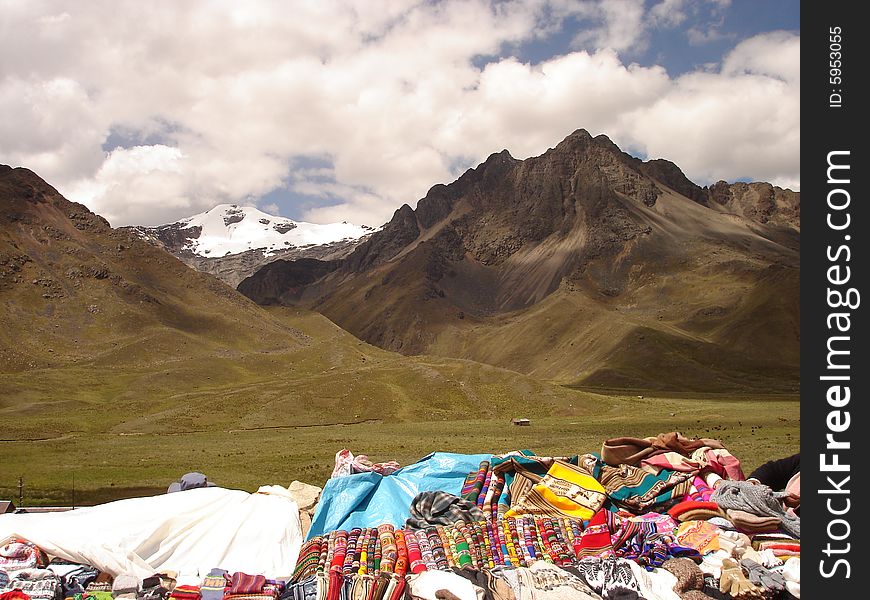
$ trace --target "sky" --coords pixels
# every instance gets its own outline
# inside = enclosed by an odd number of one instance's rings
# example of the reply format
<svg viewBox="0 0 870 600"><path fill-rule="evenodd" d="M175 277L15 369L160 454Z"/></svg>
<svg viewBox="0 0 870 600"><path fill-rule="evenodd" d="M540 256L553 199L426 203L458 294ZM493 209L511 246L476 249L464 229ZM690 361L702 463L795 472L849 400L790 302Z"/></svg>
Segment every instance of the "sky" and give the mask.
<svg viewBox="0 0 870 600"><path fill-rule="evenodd" d="M0 0L0 163L31 168L69 198L106 217L113 226L165 224L227 202L255 206L272 214L318 223L345 221L377 227L405 202L413 207L435 183L448 183L503 148L519 159L540 155L578 128L606 136L635 157L671 159L700 186L720 180L763 181L800 190L799 2L795 0L269 0L150 0L92 0L74 3L48 0Z"/></svg>

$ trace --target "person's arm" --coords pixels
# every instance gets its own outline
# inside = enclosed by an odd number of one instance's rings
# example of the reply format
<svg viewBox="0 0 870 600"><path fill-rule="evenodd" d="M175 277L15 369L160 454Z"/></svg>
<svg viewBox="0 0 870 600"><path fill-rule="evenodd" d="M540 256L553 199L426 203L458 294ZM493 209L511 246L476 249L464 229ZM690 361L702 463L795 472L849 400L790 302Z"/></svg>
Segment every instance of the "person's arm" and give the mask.
<svg viewBox="0 0 870 600"><path fill-rule="evenodd" d="M800 454L795 455L765 463L751 473L748 480L755 480L770 487L772 489L778 491L784 489L786 485L793 475L800 471Z"/></svg>

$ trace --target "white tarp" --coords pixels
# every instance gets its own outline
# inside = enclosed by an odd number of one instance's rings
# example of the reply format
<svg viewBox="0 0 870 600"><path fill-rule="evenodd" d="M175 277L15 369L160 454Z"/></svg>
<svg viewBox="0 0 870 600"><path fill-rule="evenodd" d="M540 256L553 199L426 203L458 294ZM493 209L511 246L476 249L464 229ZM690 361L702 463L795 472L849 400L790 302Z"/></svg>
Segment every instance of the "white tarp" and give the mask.
<svg viewBox="0 0 870 600"><path fill-rule="evenodd" d="M303 539L297 505L282 486L264 486L256 493L212 487L150 497L123 500L92 507L57 513L0 515L0 541L13 536L29 540L51 555L67 560L91 565L114 576L124 573L142 578L168 570L177 571L180 584L186 581L198 583L211 568L219 568L276 578L288 578L294 569Z"/></svg>

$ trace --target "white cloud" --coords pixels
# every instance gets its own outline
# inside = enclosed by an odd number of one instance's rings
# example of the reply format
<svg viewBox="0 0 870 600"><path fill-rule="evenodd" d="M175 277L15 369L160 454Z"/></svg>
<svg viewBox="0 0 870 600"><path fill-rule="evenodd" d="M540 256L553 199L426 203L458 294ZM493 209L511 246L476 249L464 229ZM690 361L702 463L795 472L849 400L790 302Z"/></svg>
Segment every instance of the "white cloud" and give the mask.
<svg viewBox="0 0 870 600"><path fill-rule="evenodd" d="M147 219L153 209L168 207L185 209L190 207L186 192L184 161L185 157L179 149L162 145L116 148L108 154L94 176L75 181L67 186L69 197L83 203L112 222L119 220L122 215Z"/></svg>
<svg viewBox="0 0 870 600"><path fill-rule="evenodd" d="M575 13L596 25L582 30L575 35L573 45L578 48L608 48L618 51L641 50L645 48L646 42L644 19L646 15L643 0L598 0L579 5Z"/></svg>
<svg viewBox="0 0 870 600"><path fill-rule="evenodd" d="M684 22L688 18L685 10L686 0L662 0L660 3L652 7L649 12L649 18L655 26L666 27L674 27Z"/></svg>
<svg viewBox="0 0 870 600"><path fill-rule="evenodd" d="M539 154L579 127L610 135L617 143L674 160L698 181L744 177L799 181L798 36L778 32L742 42L717 68L673 79L661 68L625 64L618 52L643 47L650 27L674 27L685 20L685 2L665 0L646 9L640 0L515 0L490 4L485 0L403 3L389 1L309 3L262 2L142 2L106 0L75 4L44 0L17 2L2 1L5 25L0 41L0 155L3 161L30 167L72 199L84 202L115 224L168 222L223 202L248 202L282 186L316 199L303 218L315 221L349 220L378 226L402 203L414 204L433 184L455 179L457 165L472 165L504 147L518 158ZM473 61L552 32L570 14L591 28L584 35L587 50L573 52L532 65L508 57L477 68ZM102 151L110 132L121 133L139 145ZM318 159L318 167L306 167L300 156Z"/></svg>
<svg viewBox="0 0 870 600"><path fill-rule="evenodd" d="M780 31L756 36L741 43L727 56L723 64L722 72L727 75L755 74L770 77L779 78L787 82L799 84L800 80L800 37L792 33Z"/></svg>
<svg viewBox="0 0 870 600"><path fill-rule="evenodd" d="M275 203L268 203L260 205L260 209L262 211L272 215L278 215L280 210L279 206Z"/></svg>
<svg viewBox="0 0 870 600"><path fill-rule="evenodd" d="M665 157L680 165L690 178L703 183L721 179L734 179L745 177L798 187L800 156L800 89L799 72L800 40L796 34L773 32L748 39L737 46L725 59L720 71L687 74L673 81L668 90L648 106L623 116L616 138L625 140L652 157Z"/></svg>

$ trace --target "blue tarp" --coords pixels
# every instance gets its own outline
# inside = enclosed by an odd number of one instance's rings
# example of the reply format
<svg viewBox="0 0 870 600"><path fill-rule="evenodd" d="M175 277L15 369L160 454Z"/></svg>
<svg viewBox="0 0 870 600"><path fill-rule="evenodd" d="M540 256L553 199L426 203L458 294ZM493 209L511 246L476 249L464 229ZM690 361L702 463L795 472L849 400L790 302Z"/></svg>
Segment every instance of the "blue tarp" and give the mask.
<svg viewBox="0 0 870 600"><path fill-rule="evenodd" d="M389 523L397 527L403 526L409 515L410 506L414 496L423 491L443 491L459 495L466 476L473 470L477 470L481 461L490 459L492 454L476 454L470 455L436 452L387 476L383 476L376 473L363 473L329 479L322 492L308 535L308 539L335 530L349 530L356 527L364 528Z"/></svg>

